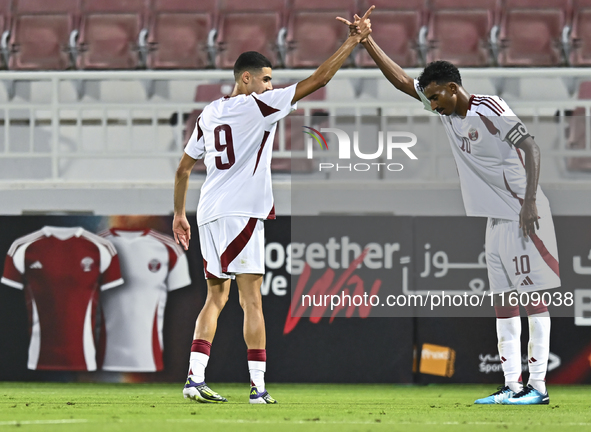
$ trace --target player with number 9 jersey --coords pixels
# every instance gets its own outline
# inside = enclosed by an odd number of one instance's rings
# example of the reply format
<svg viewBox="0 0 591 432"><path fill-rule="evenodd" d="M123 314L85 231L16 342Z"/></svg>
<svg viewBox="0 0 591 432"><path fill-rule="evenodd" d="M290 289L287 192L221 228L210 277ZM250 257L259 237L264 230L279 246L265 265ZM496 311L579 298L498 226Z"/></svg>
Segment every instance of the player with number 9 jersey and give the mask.
<svg viewBox="0 0 591 432"><path fill-rule="evenodd" d="M232 97L227 96L217 100L206 106L198 120L194 131L185 149L185 153L194 159L204 159L207 170L207 177L201 189L197 215L198 225L202 225L222 217L233 216L244 216L262 219L274 219L273 199L270 164L274 137L277 127L277 122L296 109L296 105L291 102L295 94L296 84L283 89L268 90L261 94L243 94Z"/></svg>

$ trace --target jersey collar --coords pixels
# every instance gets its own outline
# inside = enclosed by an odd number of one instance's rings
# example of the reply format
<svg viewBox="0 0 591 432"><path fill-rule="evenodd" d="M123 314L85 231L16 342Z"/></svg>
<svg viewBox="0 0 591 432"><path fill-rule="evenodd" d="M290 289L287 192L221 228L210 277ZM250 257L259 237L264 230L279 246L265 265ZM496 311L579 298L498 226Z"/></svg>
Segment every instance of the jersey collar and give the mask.
<svg viewBox="0 0 591 432"><path fill-rule="evenodd" d="M118 231L129 232L142 232L141 236L144 236L148 234L151 230L150 228L143 229L139 228L140 229L134 228L124 228L114 227L109 229L109 230L113 236L118 236L120 235L116 232Z"/></svg>
<svg viewBox="0 0 591 432"><path fill-rule="evenodd" d="M44 235L48 237L53 236L61 240L65 240L74 237L80 237L84 230L82 227L60 227L46 226L41 229Z"/></svg>

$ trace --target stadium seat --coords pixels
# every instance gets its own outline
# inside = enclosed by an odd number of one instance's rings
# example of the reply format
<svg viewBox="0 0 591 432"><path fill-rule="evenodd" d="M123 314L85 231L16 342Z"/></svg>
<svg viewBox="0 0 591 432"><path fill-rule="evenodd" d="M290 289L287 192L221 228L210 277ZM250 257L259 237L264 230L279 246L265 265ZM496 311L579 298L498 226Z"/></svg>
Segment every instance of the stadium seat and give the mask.
<svg viewBox="0 0 591 432"><path fill-rule="evenodd" d="M72 33L76 31L78 25L80 4L78 0L15 0L13 7L14 14L9 43L10 53L9 68L16 70L63 70L73 67L74 53L71 43Z"/></svg>
<svg viewBox="0 0 591 432"><path fill-rule="evenodd" d="M591 66L591 0L573 0L573 13L571 37L571 41L570 64L574 66Z"/></svg>
<svg viewBox="0 0 591 432"><path fill-rule="evenodd" d="M287 27L287 43L286 64L287 68L317 67L334 53L347 37L349 28L334 18L339 16L351 19L356 11L355 0L327 0L323 1L313 0L290 0Z"/></svg>
<svg viewBox="0 0 591 432"><path fill-rule="evenodd" d="M281 65L281 60L279 54L278 39L284 23L285 5L285 0L259 0L255 2L247 2L243 0L218 0L219 20L217 39L217 46L216 67L226 69L231 69L238 56L245 51L257 51L266 56L274 66Z"/></svg>
<svg viewBox="0 0 591 432"><path fill-rule="evenodd" d="M134 69L142 66L142 59L140 53L140 33L147 23L148 0L83 0L80 30L79 51L77 66L81 69Z"/></svg>
<svg viewBox="0 0 591 432"><path fill-rule="evenodd" d="M152 10L148 36L150 51L148 59L148 67L155 69L194 69L205 68L212 65L210 58L210 52L213 47L213 34L216 24L216 0L154 0Z"/></svg>
<svg viewBox="0 0 591 432"><path fill-rule="evenodd" d="M359 4L359 10L362 14L372 5L377 6L370 17L372 25L372 37L384 52L393 60L402 67L413 67L419 65L419 48L418 43L419 33L425 22L426 13L425 0L380 0L376 1L366 0L361 0ZM356 56L356 65L362 67L377 67L365 49L359 49Z"/></svg>
<svg viewBox="0 0 591 432"><path fill-rule="evenodd" d="M427 62L438 60L447 60L459 66L470 66L481 67L488 66L491 62L491 49L489 39L491 31L497 23L499 11L498 0L481 0L477 2L470 0L431 0L427 39L429 48L427 56Z"/></svg>
<svg viewBox="0 0 591 432"><path fill-rule="evenodd" d="M500 47L498 61L500 66L558 66L564 64L562 36L570 11L570 0L505 0L504 7L501 15L500 34Z"/></svg>
<svg viewBox="0 0 591 432"><path fill-rule="evenodd" d="M581 150L586 148L586 121L585 108L579 107L574 109L572 115L568 119L569 128L566 149ZM591 157L569 157L565 159L567 170L572 171L587 172L591 172ZM582 100L587 100L591 99L591 81L587 81L580 84L578 98Z"/></svg>

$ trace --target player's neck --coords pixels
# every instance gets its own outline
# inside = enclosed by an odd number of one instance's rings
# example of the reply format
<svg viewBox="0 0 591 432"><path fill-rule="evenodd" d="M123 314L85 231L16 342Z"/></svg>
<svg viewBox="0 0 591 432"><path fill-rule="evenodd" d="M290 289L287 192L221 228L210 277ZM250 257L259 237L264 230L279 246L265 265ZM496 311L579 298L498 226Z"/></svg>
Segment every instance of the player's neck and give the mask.
<svg viewBox="0 0 591 432"><path fill-rule="evenodd" d="M232 92L230 96L231 97L237 96L242 94L247 95L251 93L248 93L246 87L237 83L236 83Z"/></svg>
<svg viewBox="0 0 591 432"><path fill-rule="evenodd" d="M457 100L455 112L458 116L465 117L469 108L470 102L470 95L464 88L460 86L457 96Z"/></svg>

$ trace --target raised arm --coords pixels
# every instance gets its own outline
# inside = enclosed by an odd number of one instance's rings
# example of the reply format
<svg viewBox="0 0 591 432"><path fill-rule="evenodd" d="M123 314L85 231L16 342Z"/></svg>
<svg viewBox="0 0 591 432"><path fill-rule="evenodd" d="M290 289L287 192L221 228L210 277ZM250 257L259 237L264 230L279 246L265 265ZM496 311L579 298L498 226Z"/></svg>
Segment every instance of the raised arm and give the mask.
<svg viewBox="0 0 591 432"><path fill-rule="evenodd" d="M370 35L360 41L363 45L383 74L397 89L419 100L421 100L415 89L414 80L405 73L402 68L387 56ZM354 14L354 22L352 23L347 20L342 18L338 18L340 21L349 26L350 31L350 35L360 34L360 25L363 19Z"/></svg>
<svg viewBox="0 0 591 432"><path fill-rule="evenodd" d="M406 74L402 68L385 54L373 39L370 36L361 42L364 47L380 69L385 77L399 90L419 100L420 99L415 89L414 80Z"/></svg>
<svg viewBox="0 0 591 432"><path fill-rule="evenodd" d="M291 103L293 104L327 84L333 77L361 40L367 37L371 32L371 24L368 18L375 7L371 6L362 18L360 18L358 24L359 32L351 33L347 39L339 49L328 59L318 67L318 68L311 76L297 84L295 93Z"/></svg>

